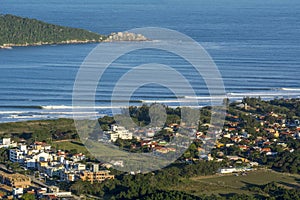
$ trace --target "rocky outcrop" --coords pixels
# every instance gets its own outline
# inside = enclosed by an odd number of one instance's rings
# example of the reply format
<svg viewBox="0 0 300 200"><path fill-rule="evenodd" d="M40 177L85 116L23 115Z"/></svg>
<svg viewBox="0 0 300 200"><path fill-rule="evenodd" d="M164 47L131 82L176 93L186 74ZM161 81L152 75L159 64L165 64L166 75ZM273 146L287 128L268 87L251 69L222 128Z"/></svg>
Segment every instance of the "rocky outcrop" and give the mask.
<svg viewBox="0 0 300 200"><path fill-rule="evenodd" d="M119 32L117 33L112 33L108 36L106 40L103 41L107 42L122 41L148 41L150 40L141 34L138 34L126 32Z"/></svg>

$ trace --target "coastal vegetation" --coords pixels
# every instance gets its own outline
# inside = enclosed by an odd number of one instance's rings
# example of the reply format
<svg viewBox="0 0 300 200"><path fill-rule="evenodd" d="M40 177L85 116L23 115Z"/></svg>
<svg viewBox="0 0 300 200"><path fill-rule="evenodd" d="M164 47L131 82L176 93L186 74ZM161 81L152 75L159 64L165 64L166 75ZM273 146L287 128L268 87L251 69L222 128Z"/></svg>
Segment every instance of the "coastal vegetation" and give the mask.
<svg viewBox="0 0 300 200"><path fill-rule="evenodd" d="M52 44L75 43L102 42L106 37L106 36L91 32L83 29L66 27L47 23L34 19L25 18L7 14L0 16L0 46L4 47L13 46L24 46L33 45Z"/></svg>
<svg viewBox="0 0 300 200"><path fill-rule="evenodd" d="M261 170L249 173L247 176L242 176L227 175L223 176L215 175L211 175L204 173L203 168L208 167L205 171L210 171L210 163L205 162L201 162L193 165L174 165L154 173L131 175L120 175L114 180L108 180L102 183L96 183L92 185L86 182L77 182L66 187L76 194L88 194L100 197L104 199L191 199L208 200L217 199L221 200L230 199L279 199L299 199L300 191L296 189L299 176L288 176L270 171ZM190 174L193 177L184 177L184 171L188 169L196 172L199 167L199 172Z"/></svg>
<svg viewBox="0 0 300 200"><path fill-rule="evenodd" d="M73 139L77 139L78 137L74 124L74 121L71 119L59 119L55 120L51 120L29 121L25 122L5 123L0 123L0 134L4 137L11 137L13 140L18 141L21 139L25 140L29 144L33 142L34 140L39 141L46 141L48 142L58 140Z"/></svg>

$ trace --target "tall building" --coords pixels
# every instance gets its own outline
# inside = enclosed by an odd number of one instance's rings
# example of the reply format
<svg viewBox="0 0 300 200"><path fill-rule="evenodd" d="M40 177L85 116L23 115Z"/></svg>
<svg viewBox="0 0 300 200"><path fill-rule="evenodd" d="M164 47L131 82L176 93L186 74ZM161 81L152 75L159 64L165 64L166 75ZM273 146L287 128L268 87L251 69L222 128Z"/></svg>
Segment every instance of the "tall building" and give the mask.
<svg viewBox="0 0 300 200"><path fill-rule="evenodd" d="M98 172L99 170L99 164L94 163L92 166L93 170L93 172Z"/></svg>
<svg viewBox="0 0 300 200"><path fill-rule="evenodd" d="M21 163L24 162L25 156L24 157L24 152L18 149L10 149L9 153L9 157L10 161L15 162Z"/></svg>

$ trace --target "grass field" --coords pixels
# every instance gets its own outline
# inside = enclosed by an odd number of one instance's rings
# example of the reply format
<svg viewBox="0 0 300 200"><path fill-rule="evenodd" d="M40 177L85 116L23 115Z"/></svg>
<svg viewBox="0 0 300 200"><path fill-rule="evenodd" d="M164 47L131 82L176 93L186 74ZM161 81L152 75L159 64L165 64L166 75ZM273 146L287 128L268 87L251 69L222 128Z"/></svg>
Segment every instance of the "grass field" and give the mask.
<svg viewBox="0 0 300 200"><path fill-rule="evenodd" d="M75 134L76 134L76 130L72 119L58 119L56 120L48 120L30 121L20 122L4 123L0 123L0 137L9 137L13 138L13 140L17 141L21 138L27 140L29 143L35 140L40 141L46 140L45 141L51 140L52 136L56 135L56 137L70 137Z"/></svg>
<svg viewBox="0 0 300 200"><path fill-rule="evenodd" d="M269 183L273 181L285 187L292 188L300 188L300 175L293 175L289 174L279 173L269 170L258 170L250 172L245 176L240 175L236 176L232 174L228 175L219 175L199 177L192 178L183 180L183 183L181 183L177 186L169 189L181 191L196 195L201 195L205 194L209 195L214 194L220 194L218 195L234 193L254 194L246 188L247 186L254 185L261 185Z"/></svg>
<svg viewBox="0 0 300 200"><path fill-rule="evenodd" d="M90 155L90 153L85 147L79 140L73 141L69 141L63 140L61 141L56 141L52 143L52 146L58 149L63 150L67 150L69 151L73 149L76 149L78 153L82 153L86 155Z"/></svg>

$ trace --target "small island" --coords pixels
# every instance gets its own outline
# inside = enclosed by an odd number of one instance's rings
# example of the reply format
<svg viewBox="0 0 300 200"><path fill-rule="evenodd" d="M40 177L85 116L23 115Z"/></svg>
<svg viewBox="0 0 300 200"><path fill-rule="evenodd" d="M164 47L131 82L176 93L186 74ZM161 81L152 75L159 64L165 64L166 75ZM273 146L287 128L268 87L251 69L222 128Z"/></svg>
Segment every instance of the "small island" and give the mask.
<svg viewBox="0 0 300 200"><path fill-rule="evenodd" d="M16 46L37 46L41 45L64 44L69 44L92 43L104 42L123 41L147 41L147 38L139 34L125 32L125 33L120 32L116 34L114 33L108 36L82 29L78 28L65 27L63 26L46 23L42 21L34 19L25 18L8 14L4 15L0 15L0 48L10 48Z"/></svg>

